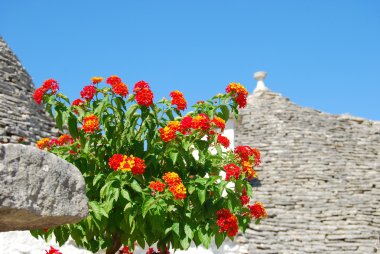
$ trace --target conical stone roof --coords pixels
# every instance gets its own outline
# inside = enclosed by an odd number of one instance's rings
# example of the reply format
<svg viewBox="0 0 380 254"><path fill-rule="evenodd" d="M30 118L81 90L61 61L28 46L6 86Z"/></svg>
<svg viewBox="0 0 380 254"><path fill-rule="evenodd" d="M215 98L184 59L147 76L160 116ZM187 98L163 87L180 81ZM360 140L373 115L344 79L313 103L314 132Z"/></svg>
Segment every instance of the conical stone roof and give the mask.
<svg viewBox="0 0 380 254"><path fill-rule="evenodd" d="M260 254L266 253L375 253L380 246L379 238L380 233L380 123L344 115L332 115L308 108L300 107L278 94L268 90L259 90L250 95L247 108L240 111L240 118L235 127L235 146L248 145L259 148L262 153L262 166L258 167L258 171L260 182L254 182L254 200L262 201L266 205L269 218L258 225L253 225L246 231L245 240L240 241L250 253Z"/></svg>
<svg viewBox="0 0 380 254"><path fill-rule="evenodd" d="M55 124L48 114L44 110L41 106L36 104L33 99L33 95L35 88L31 78L12 51L0 35L0 143L16 143L20 142L29 144L43 137L49 137L57 133L57 129L54 128Z"/></svg>

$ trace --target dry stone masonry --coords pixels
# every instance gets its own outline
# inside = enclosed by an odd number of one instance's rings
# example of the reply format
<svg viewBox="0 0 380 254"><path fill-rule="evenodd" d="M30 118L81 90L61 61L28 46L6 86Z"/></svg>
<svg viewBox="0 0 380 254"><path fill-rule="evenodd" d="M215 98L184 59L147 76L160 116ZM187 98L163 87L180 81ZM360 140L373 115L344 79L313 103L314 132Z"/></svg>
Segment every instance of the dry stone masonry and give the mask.
<svg viewBox="0 0 380 254"><path fill-rule="evenodd" d="M43 137L49 137L57 134L58 130L54 128L55 125L49 116L42 107L36 104L33 99L33 94L35 89L30 76L23 67L0 35L0 143L23 143L30 144Z"/></svg>
<svg viewBox="0 0 380 254"><path fill-rule="evenodd" d="M300 107L278 94L270 91L265 86L255 90L249 97L248 107L240 111L240 120L235 125L235 145L248 145L261 148L263 164L258 171L260 181L254 182L254 198L266 204L269 217L259 225L252 225L240 241L252 254L283 253L364 253L380 253L379 243L380 231L380 122L370 121L345 115L331 115L313 109Z"/></svg>

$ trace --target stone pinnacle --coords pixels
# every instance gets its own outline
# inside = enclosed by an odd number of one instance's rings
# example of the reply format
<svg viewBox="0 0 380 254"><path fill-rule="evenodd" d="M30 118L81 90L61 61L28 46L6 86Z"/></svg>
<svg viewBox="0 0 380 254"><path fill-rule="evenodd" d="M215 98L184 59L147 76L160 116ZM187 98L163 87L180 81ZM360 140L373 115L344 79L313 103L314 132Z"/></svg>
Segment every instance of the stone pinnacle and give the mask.
<svg viewBox="0 0 380 254"><path fill-rule="evenodd" d="M258 81L255 89L254 92L262 91L266 91L269 90L265 85L264 80L267 75L267 72L263 71L259 71L254 73L253 77Z"/></svg>

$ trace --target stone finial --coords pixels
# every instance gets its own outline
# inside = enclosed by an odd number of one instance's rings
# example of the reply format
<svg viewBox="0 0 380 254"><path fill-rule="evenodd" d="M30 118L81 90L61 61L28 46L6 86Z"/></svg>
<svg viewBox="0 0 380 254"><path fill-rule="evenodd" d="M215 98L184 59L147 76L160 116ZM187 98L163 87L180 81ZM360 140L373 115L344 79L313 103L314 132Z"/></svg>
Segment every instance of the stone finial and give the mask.
<svg viewBox="0 0 380 254"><path fill-rule="evenodd" d="M259 72L255 72L253 76L258 81L257 84L256 88L255 88L254 92L261 91L265 91L269 90L265 85L264 80L267 75L267 72L263 71L257 71Z"/></svg>

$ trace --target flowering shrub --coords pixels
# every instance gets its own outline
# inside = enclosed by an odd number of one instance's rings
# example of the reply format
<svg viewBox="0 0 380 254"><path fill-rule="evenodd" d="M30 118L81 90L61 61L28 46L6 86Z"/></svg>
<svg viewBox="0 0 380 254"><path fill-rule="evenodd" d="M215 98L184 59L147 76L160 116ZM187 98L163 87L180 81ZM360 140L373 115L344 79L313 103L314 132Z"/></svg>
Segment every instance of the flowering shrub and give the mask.
<svg viewBox="0 0 380 254"><path fill-rule="evenodd" d="M43 104L47 110L55 119L58 128L67 133L57 139L44 138L37 142L37 146L61 157L78 167L84 177L89 201L89 216L79 223L47 229L35 230L31 234L48 239L53 233L61 246L70 236L75 240L76 244L94 252L105 248L107 254L124 253L132 253L136 243L142 247L157 244L157 252L150 248L148 253L168 253L167 248L187 249L193 241L197 246L203 244L207 249L213 236L218 247L228 237L233 238L239 229L244 232L251 220L255 219L257 223L267 215L263 204L259 202L249 205L253 187L247 181L258 176L253 167L260 164L260 154L258 150L247 146L239 146L232 150L225 151L222 147L228 148L230 141L222 133L232 111L237 118L237 108L245 107L248 92L241 84L232 83L227 86L225 94L220 94L207 101L200 101L192 107L193 111L183 114L188 105L182 92L176 90L170 93L170 100L164 98L155 103L153 101L154 95L148 83L144 81L136 82L130 95L127 85L117 76L107 77L104 88L99 86L103 81L102 77L91 78L91 84L84 87L80 93L81 97L71 103L67 97L58 91L58 82L53 79L49 79L35 91L34 98L38 104ZM221 172L225 172L225 177L221 177Z"/></svg>

